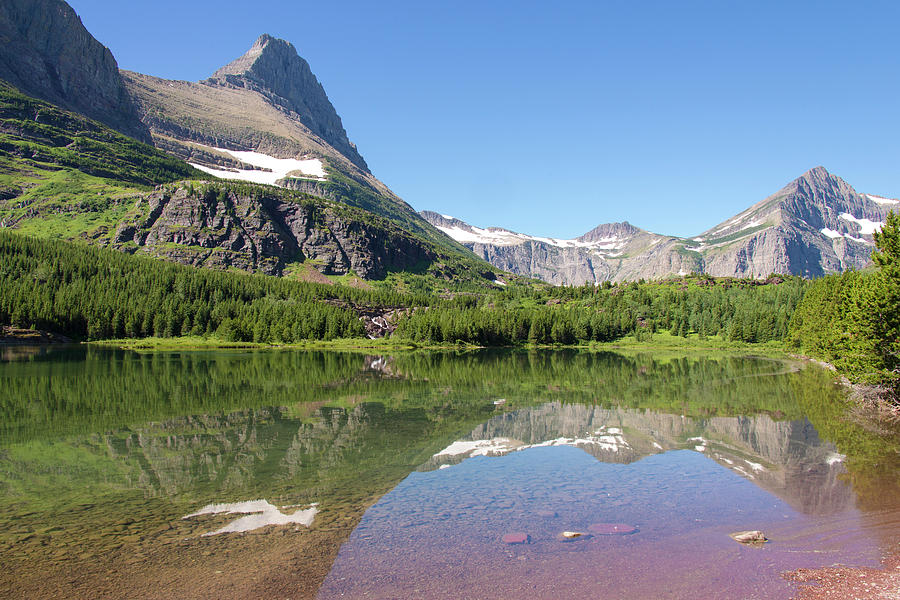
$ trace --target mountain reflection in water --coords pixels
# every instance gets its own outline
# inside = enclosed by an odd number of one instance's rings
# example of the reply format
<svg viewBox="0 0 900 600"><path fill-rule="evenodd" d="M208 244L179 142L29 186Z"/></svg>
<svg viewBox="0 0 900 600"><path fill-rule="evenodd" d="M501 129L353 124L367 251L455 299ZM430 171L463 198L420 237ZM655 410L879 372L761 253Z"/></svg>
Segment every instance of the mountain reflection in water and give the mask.
<svg viewBox="0 0 900 600"><path fill-rule="evenodd" d="M847 559L869 564L897 539L897 438L872 434L842 418L838 390L822 370L748 356L664 357L587 352L447 352L370 356L351 353L274 351L161 352L148 354L91 348L8 352L0 364L0 514L0 596L121 598L306 597L362 594L412 596L436 582L435 567L460 576L469 556L496 579L496 560L516 560L508 569L526 588L551 579L535 555L576 586L610 578L590 552L600 543L635 545L637 554L614 550L617 561L605 566L632 583L648 573L650 556L668 555L671 566L692 574L691 556L725 564L777 554L779 547L814 548L825 553L792 553L816 564L837 544L856 553ZM639 525L637 534L556 542L561 528L586 528L600 518ZM731 530L762 527L774 512L770 544L755 555L726 537ZM532 536L532 544L508 547L497 542L513 525ZM376 547L410 558L396 561L377 576ZM773 583L747 571L747 586ZM475 450L507 456L465 458ZM667 540L688 544L673 552ZM571 443L574 447L518 447ZM545 523L536 514L558 513ZM230 526L242 514L257 516Z"/></svg>
<svg viewBox="0 0 900 600"><path fill-rule="evenodd" d="M318 596L322 600L335 597L514 597L547 598L595 595L615 597L787 598L793 587L778 576L781 571L840 562L877 564L881 553L878 539L863 531L851 487L840 478L847 471L833 444L821 441L808 419L777 422L767 415L697 419L655 412L554 402L496 416L434 455L422 467L372 507L343 547ZM763 529L772 541L763 549L740 547L727 536L731 531ZM638 528L629 537L591 535L592 524L621 523ZM525 545L503 544L504 536L514 532L528 537ZM563 530L585 533L575 540L561 537Z"/></svg>

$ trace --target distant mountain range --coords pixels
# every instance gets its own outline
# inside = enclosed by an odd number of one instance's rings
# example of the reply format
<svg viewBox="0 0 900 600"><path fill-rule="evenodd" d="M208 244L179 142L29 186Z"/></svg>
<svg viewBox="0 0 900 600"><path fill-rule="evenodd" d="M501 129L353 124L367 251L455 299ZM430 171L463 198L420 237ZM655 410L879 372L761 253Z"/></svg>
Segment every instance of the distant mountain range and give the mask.
<svg viewBox="0 0 900 600"><path fill-rule="evenodd" d="M625 222L601 225L574 240L553 239L496 228L482 229L434 212L418 213L371 173L314 73L290 43L262 34L246 53L199 82L174 81L119 70L111 53L91 36L73 10L63 0L0 0L0 79L15 87L0 89L0 226L18 228L32 234L83 240L208 268L233 268L326 281L323 275L378 279L399 271L427 274L449 285L464 281L490 286L499 280L498 270L561 284L660 278L697 271L719 276L762 277L774 272L814 277L866 265L872 249L872 234L899 201L860 193L819 166L760 203L694 238L681 238L644 231ZM203 180L240 182L213 190L186 182ZM108 128L155 148L116 137Z"/></svg>
<svg viewBox="0 0 900 600"><path fill-rule="evenodd" d="M873 248L873 234L883 223L889 210L900 208L900 201L857 192L844 180L817 166L767 198L735 216L695 237L683 238L647 232L626 222L601 225L578 238L567 240L517 233L498 227L478 228L450 216L427 211L421 213L428 221L498 268L521 275L536 277L555 284L580 284L591 282L656 279L696 272L716 276L760 278L776 273L814 277L866 266Z"/></svg>

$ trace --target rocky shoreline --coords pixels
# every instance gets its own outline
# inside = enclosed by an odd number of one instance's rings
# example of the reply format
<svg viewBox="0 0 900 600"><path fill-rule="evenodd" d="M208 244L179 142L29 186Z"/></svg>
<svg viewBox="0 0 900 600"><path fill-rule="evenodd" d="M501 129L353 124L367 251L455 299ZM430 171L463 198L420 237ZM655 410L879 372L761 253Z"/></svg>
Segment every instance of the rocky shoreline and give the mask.
<svg viewBox="0 0 900 600"><path fill-rule="evenodd" d="M850 400L855 407L853 411L859 418L867 422L883 424L890 426L900 425L900 401L894 391L885 386L881 385L854 383L838 371L836 367L830 363L807 356L792 354L792 357L816 364L835 373L838 377L837 382L848 390Z"/></svg>
<svg viewBox="0 0 900 600"><path fill-rule="evenodd" d="M900 555L885 559L880 569L867 567L857 568L838 566L815 569L799 569L782 574L787 580L800 583L799 593L794 597L798 600L817 600L831 598L871 598L894 599L900 598Z"/></svg>
<svg viewBox="0 0 900 600"><path fill-rule="evenodd" d="M65 336L51 332L33 329L25 329L8 326L2 326L0 329L0 346L38 345L49 344L58 344L73 343L73 340Z"/></svg>

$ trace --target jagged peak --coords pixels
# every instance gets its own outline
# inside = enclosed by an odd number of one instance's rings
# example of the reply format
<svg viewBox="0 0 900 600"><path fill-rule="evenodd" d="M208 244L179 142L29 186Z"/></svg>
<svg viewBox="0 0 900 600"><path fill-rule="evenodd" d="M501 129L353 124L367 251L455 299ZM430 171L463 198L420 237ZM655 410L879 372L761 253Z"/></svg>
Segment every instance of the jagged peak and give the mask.
<svg viewBox="0 0 900 600"><path fill-rule="evenodd" d="M368 171L367 165L355 146L349 140L340 118L330 101L323 87L311 70L309 65L299 54L291 43L268 34L261 34L246 53L216 71L205 83L248 88L264 95L272 103L299 115L302 123L314 133L363 170Z"/></svg>
<svg viewBox="0 0 900 600"><path fill-rule="evenodd" d="M832 174L823 166L819 165L810 169L804 173L801 177L804 178L817 178L830 177Z"/></svg>
<svg viewBox="0 0 900 600"><path fill-rule="evenodd" d="M788 185L797 184L806 184L813 188L828 187L841 187L850 188L850 186L840 177L831 173L823 166L817 166L808 170Z"/></svg>
<svg viewBox="0 0 900 600"><path fill-rule="evenodd" d="M813 198L819 197L823 195L835 195L843 197L854 197L858 195L855 189L840 177L831 173L824 166L816 166L806 172L783 188L776 196L786 193L796 193Z"/></svg>
<svg viewBox="0 0 900 600"><path fill-rule="evenodd" d="M229 75L243 75L251 73L257 62L271 56L276 56L280 58L295 61L295 65L291 65L306 71L310 70L308 64L297 52L295 48L291 43L265 33L258 37L248 51L238 58L214 72L211 78L215 79L224 78Z"/></svg>

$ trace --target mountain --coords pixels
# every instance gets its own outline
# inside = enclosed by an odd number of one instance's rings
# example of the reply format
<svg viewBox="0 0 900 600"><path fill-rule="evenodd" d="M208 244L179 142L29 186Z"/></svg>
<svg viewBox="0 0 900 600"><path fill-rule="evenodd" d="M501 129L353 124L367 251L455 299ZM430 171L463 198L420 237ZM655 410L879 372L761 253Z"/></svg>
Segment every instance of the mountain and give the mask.
<svg viewBox="0 0 900 600"><path fill-rule="evenodd" d="M0 4L0 79L5 80L27 95L48 101L60 107L80 113L140 141L150 142L150 133L140 120L123 82L113 55L85 29L76 13L63 0L3 0Z"/></svg>
<svg viewBox="0 0 900 600"><path fill-rule="evenodd" d="M0 32L7 44L0 52L0 147L0 227L11 227L34 236L75 239L197 266L248 271L327 282L326 275L381 279L394 272L426 274L446 286L461 281L490 286L495 279L491 268L429 224L374 176L347 136L340 119L319 82L291 44L264 34L247 53L199 83L175 82L133 73L119 73L113 55L89 35L72 9L59 0L39 0L33 3L11 0L0 3Z"/></svg>
<svg viewBox="0 0 900 600"><path fill-rule="evenodd" d="M223 269L234 268L273 275L293 275L324 282L322 275L344 275L350 273L369 279L381 279L392 271L424 271L446 253L388 219L340 202L297 191L243 182L200 182L207 175L151 146L135 141L83 116L30 97L0 81L0 222L0 227L9 227L34 236L86 240L132 253L146 254L190 265ZM41 114L41 123L34 123L33 114ZM439 269L452 269L449 259Z"/></svg>
<svg viewBox="0 0 900 600"><path fill-rule="evenodd" d="M822 167L816 167L767 198L737 215L693 238L682 238L646 232L627 223L605 224L571 241L516 233L496 227L480 229L448 216L426 211L422 213L424 218L495 266L521 275L538 277L554 284L580 284L590 282L656 279L693 272L703 272L714 276L763 278L773 273L792 274L811 277L865 267L874 246L872 233L880 227L890 210L900 205L900 201L857 192L848 184Z"/></svg>
<svg viewBox="0 0 900 600"><path fill-rule="evenodd" d="M891 208L900 205L899 201L856 192L848 183L821 167L815 167L772 195L734 217L687 241L684 249L702 255L704 271L714 275L729 274L752 277L764 276L772 272L789 273L811 277L863 267L868 263L874 245L872 233L881 226Z"/></svg>
<svg viewBox="0 0 900 600"><path fill-rule="evenodd" d="M149 128L158 147L217 177L275 185L355 206L392 220L411 233L451 254L472 258L469 252L426 222L413 209L370 173L364 160L347 136L340 119L321 85L291 43L262 34L244 55L219 69L209 78L200 82L174 81L123 71L125 83L135 100L141 117Z"/></svg>
<svg viewBox="0 0 900 600"><path fill-rule="evenodd" d="M556 285L579 285L586 282L617 281L645 278L664 277L669 274L683 274L697 270L698 262L695 256L674 249L681 242L679 238L663 236L640 229L626 222L601 225L575 239L559 239L533 236L495 227L483 229L469 225L458 219L428 211L422 211L423 217L444 232L469 248L477 255L496 267L519 275L539 278Z"/></svg>

